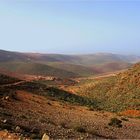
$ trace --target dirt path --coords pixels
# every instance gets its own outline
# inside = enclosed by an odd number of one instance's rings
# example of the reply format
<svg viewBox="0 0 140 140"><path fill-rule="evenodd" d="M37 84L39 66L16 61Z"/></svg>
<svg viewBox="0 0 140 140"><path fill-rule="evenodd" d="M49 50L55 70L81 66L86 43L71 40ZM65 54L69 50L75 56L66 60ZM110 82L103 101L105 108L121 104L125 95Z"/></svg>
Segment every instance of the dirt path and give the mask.
<svg viewBox="0 0 140 140"><path fill-rule="evenodd" d="M120 73L126 70L120 70L122 71L111 72L97 75L88 77L76 78L76 80L81 80L92 79L90 80L94 79L92 80L96 79L105 78L112 76L115 76Z"/></svg>
<svg viewBox="0 0 140 140"><path fill-rule="evenodd" d="M26 81L20 81L18 82L12 83L10 84L0 85L0 87L6 87L18 85L25 82Z"/></svg>

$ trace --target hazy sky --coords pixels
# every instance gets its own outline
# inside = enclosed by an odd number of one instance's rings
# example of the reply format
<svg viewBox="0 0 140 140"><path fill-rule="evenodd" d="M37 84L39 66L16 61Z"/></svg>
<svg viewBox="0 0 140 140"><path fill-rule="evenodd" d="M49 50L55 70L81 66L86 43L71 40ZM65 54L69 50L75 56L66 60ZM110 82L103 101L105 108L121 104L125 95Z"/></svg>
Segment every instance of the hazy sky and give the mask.
<svg viewBox="0 0 140 140"><path fill-rule="evenodd" d="M22 51L42 52L57 53L86 53L105 52L122 53L136 54L140 54L140 1L130 0L107 0L109 1L101 0L0 0L0 49Z"/></svg>

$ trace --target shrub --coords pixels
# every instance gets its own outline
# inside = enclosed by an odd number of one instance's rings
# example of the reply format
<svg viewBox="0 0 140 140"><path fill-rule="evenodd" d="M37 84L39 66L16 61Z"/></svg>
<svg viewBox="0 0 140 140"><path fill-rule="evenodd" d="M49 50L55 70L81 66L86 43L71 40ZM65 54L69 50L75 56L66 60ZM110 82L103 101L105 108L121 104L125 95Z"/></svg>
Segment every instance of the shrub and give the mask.
<svg viewBox="0 0 140 140"><path fill-rule="evenodd" d="M66 128L67 128L66 123L62 122L60 124L61 127Z"/></svg>
<svg viewBox="0 0 140 140"><path fill-rule="evenodd" d="M31 140L32 139L37 139L35 140L39 139L37 140L41 139L41 136L38 134L34 134L34 133L30 135Z"/></svg>
<svg viewBox="0 0 140 140"><path fill-rule="evenodd" d="M12 125L8 124L0 124L0 129L2 130L6 129L7 130L12 130Z"/></svg>
<svg viewBox="0 0 140 140"><path fill-rule="evenodd" d="M78 126L73 129L76 131L82 133L86 133L86 129L81 126Z"/></svg>
<svg viewBox="0 0 140 140"><path fill-rule="evenodd" d="M96 110L92 107L89 107L89 111L94 111Z"/></svg>
<svg viewBox="0 0 140 140"><path fill-rule="evenodd" d="M118 128L122 127L122 121L116 118L112 118L108 124L109 125L114 127L118 127Z"/></svg>
<svg viewBox="0 0 140 140"><path fill-rule="evenodd" d="M121 120L125 121L129 121L129 119L127 118L121 118Z"/></svg>

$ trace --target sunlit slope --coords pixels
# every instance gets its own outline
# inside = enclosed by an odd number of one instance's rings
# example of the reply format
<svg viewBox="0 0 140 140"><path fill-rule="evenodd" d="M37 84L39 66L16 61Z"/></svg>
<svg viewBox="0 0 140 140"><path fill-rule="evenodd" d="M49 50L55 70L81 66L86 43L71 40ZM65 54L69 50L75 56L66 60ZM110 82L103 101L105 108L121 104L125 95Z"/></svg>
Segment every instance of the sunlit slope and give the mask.
<svg viewBox="0 0 140 140"><path fill-rule="evenodd" d="M109 111L119 111L131 109L138 110L140 110L140 64L137 64L128 70L117 75L118 76L113 76L105 78L94 79L81 81L78 86L72 87L68 89L71 90L75 93L82 96L87 96L85 97L91 98L97 101L97 105L99 109L101 109Z"/></svg>

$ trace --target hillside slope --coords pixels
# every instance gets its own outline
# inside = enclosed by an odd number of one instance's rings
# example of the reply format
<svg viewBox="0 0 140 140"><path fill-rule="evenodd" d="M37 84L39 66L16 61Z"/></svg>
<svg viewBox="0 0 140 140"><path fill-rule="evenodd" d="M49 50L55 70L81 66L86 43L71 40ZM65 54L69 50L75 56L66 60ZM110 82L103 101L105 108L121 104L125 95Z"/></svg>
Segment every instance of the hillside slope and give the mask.
<svg viewBox="0 0 140 140"><path fill-rule="evenodd" d="M21 81L21 80L18 79L14 77L10 77L6 75L0 73L0 85L10 84L13 83Z"/></svg>
<svg viewBox="0 0 140 140"><path fill-rule="evenodd" d="M7 70L14 72L17 72L25 74L49 75L50 76L65 77L67 78L71 77L84 76L88 76L109 72L120 70L128 68L131 64L132 62L140 60L140 57L136 56L131 56L122 55L107 53L101 53L82 55L70 55L54 54L50 54L30 53L23 53L0 50L0 67Z"/></svg>
<svg viewBox="0 0 140 140"><path fill-rule="evenodd" d="M13 61L15 62L10 62L0 63L0 67L3 69L5 69L9 71L18 73L23 74L39 75L44 75L48 76L49 74L49 76L62 77L60 78L78 77L78 74L75 74L75 73L60 69L56 68L54 68L50 66L43 64L31 62L17 62Z"/></svg>
<svg viewBox="0 0 140 140"><path fill-rule="evenodd" d="M117 139L115 138L122 139L138 139L140 138L139 134L140 120L136 119L129 119L129 121L123 121L124 118L120 117L115 114L106 112L99 112L90 110L86 107L79 106L79 104L74 104L78 101L81 101L78 103L84 103L85 99L84 98L64 91L59 89L55 89L38 83L30 82L24 82L26 83L21 83L17 86L13 85L7 86L5 88L0 86L0 131L3 135L6 130L13 134L14 138L15 135L22 139L26 137L30 139L40 139L45 132L51 139ZM123 123L121 128L110 126L109 125L110 120L116 116ZM2 136L0 132L0 137ZM10 77L7 78L10 79Z"/></svg>
<svg viewBox="0 0 140 140"><path fill-rule="evenodd" d="M100 73L115 72L115 71L124 70L132 66L132 64L123 62L107 62L109 63L100 64L95 66L96 70L99 71L100 71Z"/></svg>
<svg viewBox="0 0 140 140"><path fill-rule="evenodd" d="M97 101L97 105L99 109L107 110L108 111L117 112L131 109L134 110L140 110L140 64L136 64L131 68L126 71L119 74L115 76L111 76L106 78L98 78L100 79L95 78L88 80L84 80L79 83L79 85L73 87L69 87L69 90L71 90L75 93L81 96L85 96L89 98L91 98Z"/></svg>
<svg viewBox="0 0 140 140"><path fill-rule="evenodd" d="M80 76L89 76L94 75L92 76L99 74L110 72L114 72L116 71L125 69L131 66L131 64L130 63L120 62L110 62L102 64L97 64L93 66L89 66L88 68L88 66L78 65L66 63L58 62L49 62L51 63L47 63L47 65L52 66L52 67L61 69L75 73L79 75Z"/></svg>
<svg viewBox="0 0 140 140"><path fill-rule="evenodd" d="M100 70L96 70L96 69L80 65L71 64L67 63L57 62L51 62L46 64L48 64L48 65L53 67L56 68L61 69L75 73L80 76L86 76L95 75L100 73Z"/></svg>

